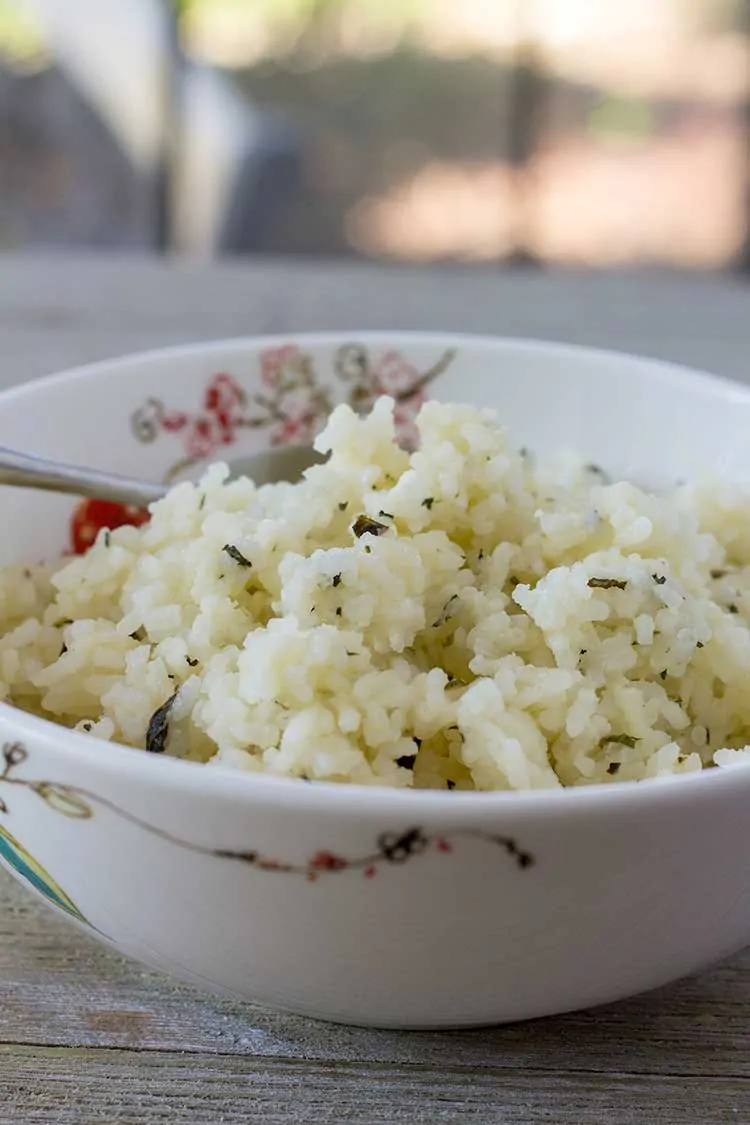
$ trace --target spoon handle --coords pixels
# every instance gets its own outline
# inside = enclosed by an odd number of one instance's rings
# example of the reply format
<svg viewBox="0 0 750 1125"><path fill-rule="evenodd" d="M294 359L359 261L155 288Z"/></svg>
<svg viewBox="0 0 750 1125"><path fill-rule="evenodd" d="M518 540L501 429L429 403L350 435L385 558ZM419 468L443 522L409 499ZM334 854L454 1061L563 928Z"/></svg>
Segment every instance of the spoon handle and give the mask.
<svg viewBox="0 0 750 1125"><path fill-rule="evenodd" d="M0 484L12 485L65 493L142 507L161 498L167 492L168 487L97 470L69 465L19 452L0 446Z"/></svg>

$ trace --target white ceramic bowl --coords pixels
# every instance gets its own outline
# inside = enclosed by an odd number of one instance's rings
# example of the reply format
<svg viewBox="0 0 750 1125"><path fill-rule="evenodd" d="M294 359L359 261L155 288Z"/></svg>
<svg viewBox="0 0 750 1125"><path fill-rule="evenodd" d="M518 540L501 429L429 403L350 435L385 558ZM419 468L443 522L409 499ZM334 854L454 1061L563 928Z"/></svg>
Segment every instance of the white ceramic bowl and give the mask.
<svg viewBox="0 0 750 1125"><path fill-rule="evenodd" d="M666 780L550 792L485 794L393 791L264 778L160 758L99 742L0 705L0 858L22 880L99 938L141 961L204 987L331 1019L383 1026L428 1027L477 1024L537 1016L612 1000L684 975L750 942L750 769L718 770ZM520 442L534 448L572 446L617 473L659 485L710 467L742 480L750 478L750 393L734 385L657 363L570 348L500 340L401 334L366 334L354 340L337 335L238 341L165 351L97 365L0 394L0 441L27 450L156 478L195 467L198 460L253 450L271 441L301 440L334 400L368 401L381 391L416 392L402 404L404 426L426 388L434 397L497 405ZM0 489L1 560L49 557L67 546L72 503L62 498Z"/></svg>

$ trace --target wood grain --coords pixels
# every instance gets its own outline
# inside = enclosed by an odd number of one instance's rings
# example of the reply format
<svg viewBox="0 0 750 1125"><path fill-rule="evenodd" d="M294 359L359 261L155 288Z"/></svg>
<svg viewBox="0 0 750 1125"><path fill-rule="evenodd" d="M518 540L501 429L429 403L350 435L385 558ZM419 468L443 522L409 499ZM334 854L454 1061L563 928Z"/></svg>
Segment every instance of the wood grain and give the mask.
<svg viewBox="0 0 750 1125"><path fill-rule="evenodd" d="M261 1120L265 1125L286 1125L303 1122L431 1125L468 1119L476 1123L509 1122L516 1124L596 1125L615 1120L620 1125L683 1125L695 1121L703 1125L747 1121L748 1085L735 1079L650 1078L614 1073L606 1076L572 1072L554 1075L533 1070L453 1069L448 1062L438 1068L415 1064L365 1065L355 1062L326 1063L222 1056L197 1059L173 1054L43 1049L0 1048L0 1086L4 1094L0 1125L22 1121L27 1125L79 1125L80 1121L144 1125L217 1122L232 1125Z"/></svg>
<svg viewBox="0 0 750 1125"><path fill-rule="evenodd" d="M84 1125L101 1122L155 1124L261 1121L270 1125L305 1122L438 1123L461 1120L566 1125L707 1125L750 1121L750 950L690 980L620 1004L548 1020L478 1031L408 1034L332 1026L202 994L124 960L61 921L0 871L0 1125ZM56 259L0 257L0 386L77 363L189 339L300 329L396 327L451 329L535 336L642 352L750 381L750 290L732 283L631 276L508 274L483 269L430 271L287 261L199 266L127 258Z"/></svg>

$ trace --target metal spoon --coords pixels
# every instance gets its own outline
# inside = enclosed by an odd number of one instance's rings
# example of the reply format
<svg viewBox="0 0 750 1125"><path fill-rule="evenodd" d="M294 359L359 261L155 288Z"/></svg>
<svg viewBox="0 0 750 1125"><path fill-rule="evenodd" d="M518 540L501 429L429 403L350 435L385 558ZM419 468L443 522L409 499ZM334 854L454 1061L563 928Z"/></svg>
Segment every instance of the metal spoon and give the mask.
<svg viewBox="0 0 750 1125"><path fill-rule="evenodd" d="M0 447L0 484L39 489L111 501L142 508L164 496L171 486L67 464ZM231 480L241 476L248 476L258 485L283 481L293 482L299 479L306 468L326 460L310 446L299 445L267 450L229 462Z"/></svg>

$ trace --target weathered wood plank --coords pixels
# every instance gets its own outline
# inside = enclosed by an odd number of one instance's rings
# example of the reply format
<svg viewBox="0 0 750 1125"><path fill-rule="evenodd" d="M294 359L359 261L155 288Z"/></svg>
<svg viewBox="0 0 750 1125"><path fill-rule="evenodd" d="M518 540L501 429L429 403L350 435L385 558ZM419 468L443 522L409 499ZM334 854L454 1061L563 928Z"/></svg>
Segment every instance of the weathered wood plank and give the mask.
<svg viewBox="0 0 750 1125"><path fill-rule="evenodd" d="M324 329L409 328L470 331L556 339L650 354L747 380L749 289L726 281L617 274L511 272L485 268L420 269L284 260L199 265L110 255L98 257L0 257L0 386L90 360L172 343L250 333Z"/></svg>
<svg viewBox="0 0 750 1125"><path fill-rule="evenodd" d="M558 1125L600 1125L607 1121L636 1125L658 1120L661 1125L716 1125L748 1121L750 1083L738 1079L644 1078L625 1074L600 1075L572 1073L554 1076L532 1071L455 1070L448 1064L437 1068L414 1065L364 1066L357 1063L324 1063L229 1057L206 1059L154 1053L0 1048L0 1087L3 1091L0 1125L22 1121L27 1125L78 1125L99 1122L145 1125L218 1122L232 1125L261 1120L265 1125L337 1122L426 1125L468 1119L477 1122L511 1121L516 1125L554 1122Z"/></svg>
<svg viewBox="0 0 750 1125"><path fill-rule="evenodd" d="M412 1035L333 1026L203 994L140 968L78 933L2 875L0 879L0 1043L171 1051L355 1063L440 1065L448 1059L455 1069L498 1066L553 1071L617 1072L750 1077L750 951L702 975L661 991L594 1011L490 1030Z"/></svg>

